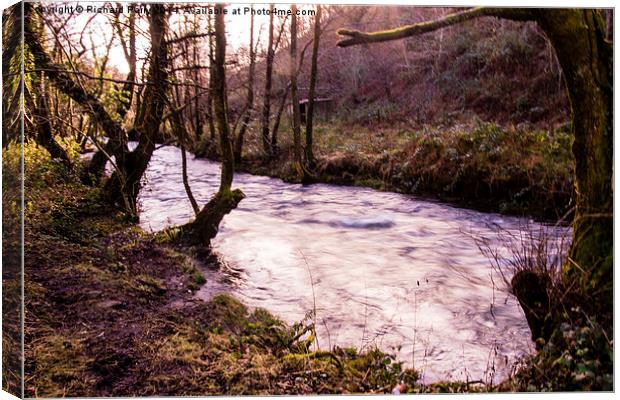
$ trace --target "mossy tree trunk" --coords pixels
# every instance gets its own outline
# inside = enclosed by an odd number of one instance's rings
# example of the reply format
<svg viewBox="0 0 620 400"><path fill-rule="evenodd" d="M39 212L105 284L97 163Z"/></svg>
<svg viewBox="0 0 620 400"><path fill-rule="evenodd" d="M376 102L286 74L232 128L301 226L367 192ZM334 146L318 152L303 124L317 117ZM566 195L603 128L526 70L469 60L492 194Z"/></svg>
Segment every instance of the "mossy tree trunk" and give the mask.
<svg viewBox="0 0 620 400"><path fill-rule="evenodd" d="M34 79L35 87L37 89L36 97L36 101L31 98L29 93L25 91L25 96L28 96L26 103L32 102L32 111L34 127L36 131L35 141L47 150L52 158L61 160L69 169L72 166L69 157L63 147L55 140L51 121L52 119L49 110L46 93L45 77L44 73L37 74L38 79Z"/></svg>
<svg viewBox="0 0 620 400"><path fill-rule="evenodd" d="M219 190L203 209L199 212L194 221L182 227L183 239L190 244L205 246L209 246L211 241L217 234L221 222L225 215L231 212L245 196L239 189L232 190L232 184L234 176L234 157L229 125L226 92L226 79L225 68L226 48L225 21L223 13L218 13L215 18L215 47L213 63L210 71L213 85L213 96L215 119L219 136L220 150L222 160L221 177Z"/></svg>
<svg viewBox="0 0 620 400"><path fill-rule="evenodd" d="M113 203L121 204L131 216L137 217L137 199L142 178L155 148L155 140L158 135L164 109L168 103L168 91L169 87L168 70L168 48L165 38L168 27L168 13L162 4L153 4L150 9L149 22L149 30L151 42L151 57L149 68L148 83L145 88L141 123L135 127L139 135L139 141L135 150L121 155L116 161L119 169L113 173L104 188L105 196Z"/></svg>
<svg viewBox="0 0 620 400"><path fill-rule="evenodd" d="M24 82L23 89L23 101L25 109L32 115L32 119L24 118L24 136L33 138L37 144L46 149L52 158L61 160L67 167L71 167L71 162L64 148L55 140L52 122L52 116L50 112L46 76L44 72L34 71L29 73ZM19 40L21 33L14 21L7 21L8 48L7 63L21 63L23 59L13 59L22 55L17 51L20 46ZM34 14L30 5L25 5L25 12L24 30L29 39L43 37L43 28L42 21ZM34 69L45 69L45 64L40 54L44 49L41 43L32 44L25 42L24 49L23 62L27 63L31 53L34 57ZM21 89L21 79L17 84L17 91ZM10 84L5 87L9 92L13 89ZM9 82L11 77L5 77ZM14 44L14 40L19 41Z"/></svg>
<svg viewBox="0 0 620 400"><path fill-rule="evenodd" d="M538 10L536 20L553 45L564 74L568 93L571 104L574 139L573 148L575 159L576 210L573 225L573 240L564 276L569 279L577 278L585 293L593 295L611 309L613 280L613 44L606 40L606 27L602 15L595 10L558 9L554 10Z"/></svg>
<svg viewBox="0 0 620 400"><path fill-rule="evenodd" d="M11 141L21 141L22 125L23 118L22 111L22 86L23 78L21 73L23 57L22 34L22 4L18 3L3 10L2 19L2 43L3 47L2 56L2 73L3 77L2 104L2 147L6 148Z"/></svg>

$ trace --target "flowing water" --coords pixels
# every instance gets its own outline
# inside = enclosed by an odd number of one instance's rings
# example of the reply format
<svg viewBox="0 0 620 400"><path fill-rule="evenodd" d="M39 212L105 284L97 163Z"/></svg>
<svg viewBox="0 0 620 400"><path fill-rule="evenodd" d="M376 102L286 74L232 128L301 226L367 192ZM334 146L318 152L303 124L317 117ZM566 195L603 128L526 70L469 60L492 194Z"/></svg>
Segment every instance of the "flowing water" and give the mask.
<svg viewBox="0 0 620 400"><path fill-rule="evenodd" d="M266 308L290 323L302 320L309 311L315 310L320 348L335 346L378 347L394 354L408 365L422 370L425 382L447 379L494 381L506 376L513 364L520 356L533 350L525 317L515 298L507 294L504 284L474 243L471 233L492 239L498 237L490 225L495 224L516 232L525 222L521 219L463 209L410 196L361 188L319 184L308 186L286 183L281 180L247 174L236 174L233 187L242 189L247 196L233 212L225 217L213 246L228 266L224 271L205 271L208 282L196 295L206 299L221 290L231 293L250 306ZM141 223L144 228L155 231L189 221L193 214L182 184L180 150L167 146L156 150L148 168L146 185L141 194ZM205 204L219 186L219 164L189 156L188 167L191 186L198 203Z"/></svg>

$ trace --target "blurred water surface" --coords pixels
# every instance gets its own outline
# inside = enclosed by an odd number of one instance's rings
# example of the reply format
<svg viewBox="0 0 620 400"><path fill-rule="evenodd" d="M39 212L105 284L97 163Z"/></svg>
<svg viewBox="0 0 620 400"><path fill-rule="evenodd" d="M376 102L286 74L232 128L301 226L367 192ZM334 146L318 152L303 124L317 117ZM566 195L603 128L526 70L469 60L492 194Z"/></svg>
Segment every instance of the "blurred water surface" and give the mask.
<svg viewBox="0 0 620 400"><path fill-rule="evenodd" d="M504 284L474 243L471 234L497 238L491 224L516 233L525 224L523 219L463 209L410 196L361 188L320 184L304 186L266 177L235 174L234 188L241 188L247 196L236 210L226 216L213 246L228 266L222 271L206 271L208 282L196 295L206 299L219 291L230 292L249 306L266 308L290 323L299 321L316 306L317 331L321 348L335 346L378 347L423 371L424 382L446 379L497 381L507 375L518 357L533 350L525 317L515 298L507 294ZM194 216L182 184L180 149L166 145L156 151L147 170L145 187L141 194L141 226L153 231L185 223ZM217 189L220 175L219 163L188 157L189 180L195 196L201 205L205 204Z"/></svg>

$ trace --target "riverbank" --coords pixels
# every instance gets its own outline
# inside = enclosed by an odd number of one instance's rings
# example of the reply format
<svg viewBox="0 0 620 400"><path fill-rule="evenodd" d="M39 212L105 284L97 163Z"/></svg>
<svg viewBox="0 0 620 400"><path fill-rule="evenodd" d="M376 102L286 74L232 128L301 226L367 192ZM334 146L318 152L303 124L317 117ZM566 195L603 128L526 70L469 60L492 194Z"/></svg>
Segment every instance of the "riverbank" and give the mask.
<svg viewBox="0 0 620 400"><path fill-rule="evenodd" d="M469 391L485 389L480 384L455 383L415 386L416 372L404 369L395 358L374 348L360 354L353 348L318 351L314 348L311 325L304 322L288 326L265 310L250 310L229 295L217 295L207 302L196 299L193 292L205 281L194 259L199 257L207 268L217 268L218 260L208 254L199 254L173 245L167 233L147 234L99 201L97 191L80 184L75 173L50 160L43 150L27 145L25 252L26 288L25 352L26 395L30 397L70 397L229 394L388 393L398 380L404 380L411 391ZM17 169L17 158L10 148L3 157L5 172Z"/></svg>
<svg viewBox="0 0 620 400"><path fill-rule="evenodd" d="M574 195L573 178L573 157L571 151L571 137L565 128L549 131L528 126L504 128L491 123L474 121L467 124L448 127L427 127L417 130L404 126L380 126L372 128L335 122L317 124L314 132L316 165L313 169L315 180L323 183L362 186L438 199L456 205L483 211L532 216L537 219L555 221L561 219L571 207ZM275 158L268 160L263 157L260 139L254 130L248 133L243 161L236 166L237 170L254 174L275 177L294 182L296 178L292 165L292 144L289 135L280 135L279 152ZM217 158L216 154L203 154L210 158Z"/></svg>

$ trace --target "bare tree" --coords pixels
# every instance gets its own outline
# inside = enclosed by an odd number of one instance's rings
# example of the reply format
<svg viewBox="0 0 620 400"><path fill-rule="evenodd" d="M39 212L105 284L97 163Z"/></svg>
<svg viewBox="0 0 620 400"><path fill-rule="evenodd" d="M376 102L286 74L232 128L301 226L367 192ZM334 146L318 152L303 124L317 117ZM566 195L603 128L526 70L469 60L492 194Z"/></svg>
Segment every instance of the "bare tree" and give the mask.
<svg viewBox="0 0 620 400"><path fill-rule="evenodd" d="M293 166L299 180L304 182L310 177L302 159L301 130L301 118L300 114L297 82L298 71L297 60L297 6L294 4L291 5L290 46L290 64L289 68L290 74L290 89L293 112L293 121L292 121L294 148L293 150L294 154Z"/></svg>
<svg viewBox="0 0 620 400"><path fill-rule="evenodd" d="M101 127L112 143L108 157L112 155L116 158L116 169L104 187L104 196L110 203L119 205L131 217L137 219L137 198L141 180L155 147L154 137L159 133L159 127L167 100L168 82L167 61L167 47L165 39L167 28L167 13L162 5L152 5L149 14L149 28L151 43L151 57L149 65L149 77L145 87L144 100L142 104L144 117L136 128L140 136L138 145L134 151L129 152L127 148L127 134L118 121L111 117L101 102L77 80L73 79L71 71L67 72L64 67L54 63L41 44L40 35L36 28L38 15L32 3L24 3L25 22L24 27L24 39L28 42L36 67L43 69L51 82L63 93L86 109L91 119Z"/></svg>
<svg viewBox="0 0 620 400"><path fill-rule="evenodd" d="M188 136L187 128L183 120L182 115L183 106L180 105L181 101L180 90L178 85L175 85L173 90L174 96L174 109L170 111L172 115L171 116L172 122L175 129L178 143L181 150L182 164L182 177L184 188L195 215L198 215L200 209L197 202L194 197L190 186L187 170L187 156L186 151Z"/></svg>
<svg viewBox="0 0 620 400"><path fill-rule="evenodd" d="M135 84L137 67L136 42L136 14L131 8L127 22L128 37L126 40L119 17L119 13L115 15L114 24L120 41L122 46L123 52L129 68L129 71L125 79L127 82L123 84L121 91L121 99L116 110L122 120L124 118L131 105L134 93L134 88ZM116 5L120 7L120 2Z"/></svg>
<svg viewBox="0 0 620 400"><path fill-rule="evenodd" d="M271 134L271 144L274 154L276 154L278 150L278 136L279 128L284 109L287 101L290 90L291 85L289 81L286 87L281 91L280 102L274 121Z"/></svg>
<svg viewBox="0 0 620 400"><path fill-rule="evenodd" d="M225 21L223 13L218 13L215 18L215 47L213 63L210 70L212 81L214 85L212 90L216 123L219 136L220 151L222 159L221 177L219 190L198 214L194 221L182 227L183 237L190 243L199 245L208 246L219 230L219 226L224 216L234 209L245 196L240 189L232 190L232 184L234 176L234 157L229 125L226 89L226 77L225 68L226 48Z"/></svg>
<svg viewBox="0 0 620 400"><path fill-rule="evenodd" d="M213 73L211 73L209 83L209 90L207 100L207 115L209 128L210 138L211 142L215 141L216 137L216 133L213 110L213 93L215 85L213 81ZM212 68L213 61L215 57L215 36L211 35L209 38L209 64ZM213 32L213 16L208 17L208 28L209 32Z"/></svg>
<svg viewBox="0 0 620 400"><path fill-rule="evenodd" d="M247 93L247 98L245 106L245 114L238 134L236 138L234 152L235 162L241 163L244 138L245 133L247 129L253 112L254 100L254 80L256 60L254 42L254 14L252 13L250 17L250 32L249 55L248 84Z"/></svg>
<svg viewBox="0 0 620 400"><path fill-rule="evenodd" d="M137 67L136 42L136 29L135 25L136 17L135 11L131 10L127 21L128 35L128 39L125 39L123 25L121 24L119 15L115 15L113 23L118 35L129 70L121 90L121 97L116 109L116 111L122 121L125 117L131 105L134 94ZM109 155L113 153L116 147L123 147L123 150L127 151L126 147L123 143L119 143L116 136L110 137L103 149L95 153L88 166L85 170L82 176L82 181L88 184L99 183L104 171Z"/></svg>
<svg viewBox="0 0 620 400"><path fill-rule="evenodd" d="M149 18L149 30L151 42L151 56L148 79L148 84L145 89L142 114L143 118L135 128L139 135L139 142L134 151L121 153L117 159L120 169L115 171L107 182L104 188L105 194L111 202L118 203L124 198L127 203L125 207L129 213L137 218L137 198L142 178L155 148L155 144L163 117L164 108L168 103L168 90L169 86L168 71L168 46L165 39L168 28L168 13L162 4L152 4L150 9Z"/></svg>
<svg viewBox="0 0 620 400"><path fill-rule="evenodd" d="M261 135L263 147L263 153L267 156L271 156L273 153L270 137L269 126L270 106L273 70L274 52L273 45L274 17L273 13L274 5L270 4L270 9L268 33L266 65L265 80L265 85L263 97L263 102L261 122Z"/></svg>
<svg viewBox="0 0 620 400"><path fill-rule="evenodd" d="M314 25L314 30L313 47L311 64L310 81L306 114L306 149L305 147L306 161L311 168L315 163L313 151L313 121L315 97L316 86L318 71L318 54L321 31L321 6L317 4Z"/></svg>

